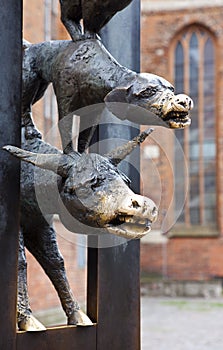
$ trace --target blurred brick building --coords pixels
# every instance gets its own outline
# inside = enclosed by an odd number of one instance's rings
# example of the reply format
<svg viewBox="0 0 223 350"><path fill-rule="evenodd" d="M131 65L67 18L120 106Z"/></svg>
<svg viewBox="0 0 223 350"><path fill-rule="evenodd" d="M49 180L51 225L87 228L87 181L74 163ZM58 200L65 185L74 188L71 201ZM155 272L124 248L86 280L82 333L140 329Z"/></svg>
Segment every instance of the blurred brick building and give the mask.
<svg viewBox="0 0 223 350"><path fill-rule="evenodd" d="M161 1L143 0L142 4L141 31L141 71L151 72L163 76L174 84L177 93L187 93L193 98L195 106L191 114L192 120L192 126L184 131L171 131L164 128L156 128L155 135L148 140L142 151L141 167L142 167L142 191L160 204L160 215L156 229L149 236L142 240L141 259L141 267L144 272L178 280L205 280L223 277L223 180L222 176L223 156L223 134L222 130L223 104L222 94L223 82L223 2L216 0L211 2L204 0L195 1L171 0Z"/></svg>

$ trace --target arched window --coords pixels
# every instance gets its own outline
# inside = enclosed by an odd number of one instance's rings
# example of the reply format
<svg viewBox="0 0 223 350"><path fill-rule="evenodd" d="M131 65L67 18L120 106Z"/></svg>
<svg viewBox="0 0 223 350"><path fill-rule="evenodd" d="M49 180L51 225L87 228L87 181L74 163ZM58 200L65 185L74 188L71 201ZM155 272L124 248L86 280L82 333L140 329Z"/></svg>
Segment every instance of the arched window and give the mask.
<svg viewBox="0 0 223 350"><path fill-rule="evenodd" d="M184 130L180 130L175 133L179 141L178 146L176 141L175 150L175 213L177 222L186 226L197 225L207 226L216 223L216 148L215 121L215 49L214 42L209 32L202 28L194 26L187 29L177 38L174 48L174 82L177 93L186 93L194 100L194 108L191 113L192 123L190 127ZM179 144L183 149L185 155L187 167L186 171L178 151ZM186 188L187 192L183 210L180 208ZM190 186L187 188L187 180Z"/></svg>

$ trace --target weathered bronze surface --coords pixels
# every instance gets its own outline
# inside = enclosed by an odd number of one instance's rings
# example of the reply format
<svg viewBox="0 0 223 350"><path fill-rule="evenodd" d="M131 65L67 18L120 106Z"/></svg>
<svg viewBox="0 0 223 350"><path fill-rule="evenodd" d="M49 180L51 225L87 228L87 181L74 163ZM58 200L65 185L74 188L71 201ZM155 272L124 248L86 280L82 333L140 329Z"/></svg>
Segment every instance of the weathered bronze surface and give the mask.
<svg viewBox="0 0 223 350"><path fill-rule="evenodd" d="M118 11L120 11L130 4L132 0L60 0L61 10L61 20L66 28L72 39L75 40L88 37L94 37L110 20ZM83 19L84 31L84 37L83 32L80 22L81 19Z"/></svg>
<svg viewBox="0 0 223 350"><path fill-rule="evenodd" d="M83 233L92 233L94 228L103 228L102 234L107 232L127 238L140 238L150 231L150 225L157 219L157 209L155 205L150 199L133 193L126 183L128 179L115 166L123 159L140 143L150 134L151 130L141 134L126 144L104 157L97 154L85 154L73 153L69 155L63 154L55 148L36 137L31 140L24 140L23 149L12 146L5 146L4 149L22 160L21 185L21 225L19 249L18 298L18 323L19 329L32 331L45 329L32 315L28 298L26 274L26 260L24 246L26 246L43 268L51 280L58 293L63 308L68 318L68 324L75 324L88 325L92 324L86 315L81 311L77 302L73 296L67 280L63 259L58 249L55 232L52 224L53 214L58 214L63 224L76 233L78 226L67 223L65 206L70 215L86 225L81 228ZM43 193L44 203L44 214L42 213L34 190L38 188ZM58 187L58 192L54 190L55 182ZM35 170L34 165L41 169ZM85 226L90 228L85 232Z"/></svg>
<svg viewBox="0 0 223 350"><path fill-rule="evenodd" d="M148 74L138 74L120 65L106 50L97 37L97 33L110 19L115 13L129 4L132 0L94 1L87 0L71 1L61 1L61 18L74 42L64 41L47 42L36 45L24 43L22 123L26 130L23 144L24 150L7 146L7 150L23 160L21 178L21 202L18 270L18 326L20 330L42 331L46 328L34 318L30 309L27 288L25 245L41 265L57 290L69 324L92 325L91 321L81 310L70 289L67 279L63 259L58 250L55 232L52 224L53 214L58 213L62 221L67 227L75 232L80 222L81 232L95 234L108 232L128 238L140 238L150 230L150 224L156 219L157 209L153 202L147 198L135 194L128 188L128 178L115 167L130 151L148 135L142 134L129 143L103 157L96 154L87 155L73 152L70 142L72 121L68 117L68 125L61 123L61 133L64 149L69 155L63 154L51 146L41 141L41 136L34 127L31 116L31 106L42 97L48 85L52 82L56 93L60 119L82 107L104 101L109 109L121 119L128 119L138 123L154 124L164 121L167 127L182 128L190 124L188 112L192 107L192 102L188 96L183 95L175 96L171 85L161 77ZM108 347L113 349L112 334L123 339L123 326L117 327L115 320L117 310L118 324L125 323L125 333L133 335L121 344L120 349L137 349L138 328L134 327L139 317L131 317L139 312L138 304L139 296L134 276L139 276L139 241L129 242L123 247L113 247L108 251L90 252L88 262L96 261L88 276L89 288L94 284L90 308L94 321L99 320L98 328L90 327L84 334L78 333L73 327L69 328L40 333L34 337L21 331L17 335L17 346L23 348L63 349L67 347L93 349L92 344L86 340L88 335L94 343L94 348L103 349L110 342ZM9 302L15 305L15 261L16 241L15 237L17 216L13 215L15 223L12 228L10 219L2 246L3 263L7 262L3 280L4 288L8 283L8 276L12 277L3 295L6 305L2 319L7 324L6 331L10 320L11 331L3 348L15 348L15 342L11 335L15 328L14 312L8 312ZM99 120L101 113L97 113L89 118L81 118L81 131L78 150L82 153L87 147L93 131ZM8 104L6 108L3 102L2 114L8 117L12 114L15 121L19 108L10 108L20 101L14 98L20 93L13 94L7 84L3 84L4 98ZM7 72L13 70L12 79L16 78L15 67L19 75L18 64L11 64L19 61L14 50L8 59ZM13 168L8 172L3 162L4 184L15 190L11 176ZM8 130L11 138L3 143L18 143L18 138L13 135L16 124L12 121ZM44 211L39 207L35 192L35 188L42 194L44 201ZM3 197L3 201L11 206L13 196ZM67 221L66 212L76 219L75 223ZM154 113L154 123L152 123L145 111ZM126 296L121 302L125 308L118 308L122 295ZM107 306L109 300L113 300L113 310ZM16 46L11 37L9 41L13 43L7 53ZM4 116L2 131L8 122ZM15 18L19 11L9 11ZM79 26L82 17L84 25L84 30ZM142 110L135 112L134 106ZM36 170L32 164L38 165ZM114 283L117 287L114 293ZM16 27L17 32L22 30Z"/></svg>
<svg viewBox="0 0 223 350"><path fill-rule="evenodd" d="M112 1L61 1L61 18L73 41L51 41L34 45L24 42L22 112L22 125L25 129L22 149L7 145L4 149L23 160L21 178L21 211L18 270L18 326L20 330L37 331L45 330L44 326L33 317L29 304L27 288L25 247L27 247L43 268L56 288L69 325L92 325L91 320L83 313L73 295L66 276L63 258L58 249L55 231L52 224L53 214L57 213L65 226L76 233L79 224L82 233L109 233L131 239L142 237L150 231L150 225L157 219L157 208L150 199L136 194L129 188L127 177L117 169L117 165L138 143L142 142L149 133L145 133L122 147L104 156L83 153L87 147L100 118L100 111L90 116L81 115L78 153L73 151L71 138L72 118L64 118L83 107L104 102L109 110L121 119L127 119L142 124L156 124L161 121L169 128L183 128L190 125L189 111L194 104L187 95L174 95L174 87L163 78L152 74L138 74L121 65L110 55L96 35L115 13L128 5L132 0ZM52 83L58 103L59 119L68 121L60 124L60 129L64 154L42 141L40 133L35 129L31 115L31 106L41 98L50 83ZM40 206L35 192L37 188L44 200L44 211ZM153 112L155 122L151 123L151 115L147 112ZM80 25L80 19L83 19L84 32ZM38 166L36 171L33 165Z"/></svg>
<svg viewBox="0 0 223 350"><path fill-rule="evenodd" d="M57 99L59 115L60 120L80 108L98 103L105 102L108 108L120 119L127 119L140 124L161 124L171 128L183 128L190 125L191 121L188 115L189 110L193 107L193 101L185 94L175 95L173 86L163 78L152 74L142 73L138 74L121 65L112 57L99 40L93 39L88 39L81 41L53 41L32 45L27 45L24 51L23 74L23 111L22 115L23 123L26 127L26 138L32 138L38 134L32 123L31 114L31 106L43 96L48 84L52 82ZM88 145L94 128L98 123L100 118L100 114L89 117L81 117L80 124L81 132L79 136L79 151L83 152ZM72 149L71 141L72 120L60 126L63 147L68 154ZM153 114L154 120L150 119Z"/></svg>

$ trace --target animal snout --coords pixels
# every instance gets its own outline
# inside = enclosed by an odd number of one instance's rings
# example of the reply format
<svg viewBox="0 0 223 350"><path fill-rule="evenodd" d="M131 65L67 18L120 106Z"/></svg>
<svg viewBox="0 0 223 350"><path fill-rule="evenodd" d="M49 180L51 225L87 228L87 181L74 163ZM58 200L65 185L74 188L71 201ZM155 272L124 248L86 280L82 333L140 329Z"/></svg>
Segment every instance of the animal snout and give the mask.
<svg viewBox="0 0 223 350"><path fill-rule="evenodd" d="M191 110L193 107L193 100L188 96L184 94L178 94L180 95L176 95L174 100L174 104L179 106L186 110Z"/></svg>
<svg viewBox="0 0 223 350"><path fill-rule="evenodd" d="M156 206L154 206L151 212L152 217L155 219L157 218L158 214L158 210Z"/></svg>
<svg viewBox="0 0 223 350"><path fill-rule="evenodd" d="M137 200L132 200L132 207L135 208L139 208L140 206L140 205Z"/></svg>
<svg viewBox="0 0 223 350"><path fill-rule="evenodd" d="M155 221L156 221L158 214L158 209L154 202L150 199L146 197L137 195L133 198L131 200L131 207L134 212L133 215L138 215L142 218L148 218L151 223Z"/></svg>

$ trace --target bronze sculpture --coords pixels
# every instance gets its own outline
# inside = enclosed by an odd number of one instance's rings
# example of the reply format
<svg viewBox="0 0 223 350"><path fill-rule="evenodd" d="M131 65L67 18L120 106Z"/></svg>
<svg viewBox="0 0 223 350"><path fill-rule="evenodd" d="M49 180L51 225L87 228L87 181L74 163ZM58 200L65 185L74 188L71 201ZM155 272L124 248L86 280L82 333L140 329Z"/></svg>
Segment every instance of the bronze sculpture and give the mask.
<svg viewBox="0 0 223 350"><path fill-rule="evenodd" d="M88 0L70 1L61 1L61 18L74 41L52 41L33 45L24 42L22 110L22 125L25 129L23 144L23 150L7 145L5 149L22 160L21 187L21 226L19 246L18 303L18 327L22 330L44 330L45 328L34 318L30 309L27 289L25 245L41 265L51 280L58 293L69 324L92 325L91 321L81 310L70 289L66 276L63 259L58 250L55 233L52 223L54 213L58 213L63 224L76 232L79 222L86 225L81 227L83 233L96 233L98 227L101 233L107 232L127 238L140 238L149 232L151 223L157 218L157 208L151 200L133 193L128 186L128 179L117 169L117 165L138 143L142 142L149 133L144 133L131 142L104 157L94 154L81 154L86 150L95 127L99 123L101 109L92 115L81 115L78 153L73 150L71 140L71 130L72 120L66 116L83 107L104 102L109 110L121 119L128 119L141 124L151 124L150 111L154 114L154 124L161 122L171 128L183 128L190 125L189 111L193 106L192 100L186 95L174 95L174 87L163 78L152 74L139 74L120 65L109 53L98 39L96 34L110 19L116 12L129 4L130 0L114 1L92 1ZM31 106L41 98L50 83L52 83L56 94L60 120L66 120L60 129L64 154L42 141L40 133L35 129L31 115ZM38 187L44 198L44 215L39 207L34 186ZM76 219L74 228L67 218L67 212ZM34 178L34 165L39 166L37 179ZM100 10L98 16L92 15L95 7ZM81 17L84 23L84 36L80 25ZM137 119L134 107L137 107ZM58 190L52 191L56 186Z"/></svg>
<svg viewBox="0 0 223 350"><path fill-rule="evenodd" d="M140 124L151 124L151 114L155 115L152 124L156 124L160 122L170 128L184 128L191 123L188 113L193 106L192 100L186 95L174 95L174 88L169 82L158 76L151 74L136 73L122 66L112 57L99 40L93 39L73 42L67 41L53 41L32 45L28 45L24 52L23 69L23 103L22 122L26 127L26 137L31 138L39 134L34 128L31 116L31 106L42 97L48 85L52 82L57 99L59 116L60 121L69 114L83 107L105 101L109 109L121 119L129 119ZM97 115L80 118L79 152L83 152L88 146L94 127L99 123L100 113ZM72 120L60 129L64 152L68 153L72 150L71 139ZM137 111L132 119L129 106L141 107L142 114ZM117 107L113 102L126 104L125 109Z"/></svg>
<svg viewBox="0 0 223 350"><path fill-rule="evenodd" d="M75 41L84 38L90 38L95 37L98 32L103 28L118 11L120 11L130 4L132 0L60 0L61 12L61 20L71 37ZM80 22L81 19L83 19L84 35L82 33L82 28Z"/></svg>
<svg viewBox="0 0 223 350"><path fill-rule="evenodd" d="M134 148L138 144L144 141L151 131L150 130L141 134L136 138L103 157L97 154L85 154L73 153L69 155L65 155L50 145L37 138L30 140L24 140L23 149L11 146L5 146L4 149L22 160L21 181L21 218L19 254L18 293L18 325L20 330L43 330L44 328L32 315L29 304L26 276L26 262L24 246L33 254L51 280L58 293L63 308L67 316L68 324L91 325L91 321L81 310L70 289L67 279L62 256L58 250L55 231L52 224L53 214L57 213L65 226L67 226L65 207L72 216L86 225L81 227L83 233L94 233L93 228L101 228L101 233L110 233L130 239L140 238L150 231L150 227L157 217L157 209L155 205L150 199L133 193L126 183L127 179L117 168L117 164L123 160ZM40 210L34 188L38 188L44 195L45 214ZM77 233L77 225L71 227L68 223L70 229ZM55 183L59 191L54 190ZM34 165L40 168L35 170ZM33 177L36 170L37 176Z"/></svg>

